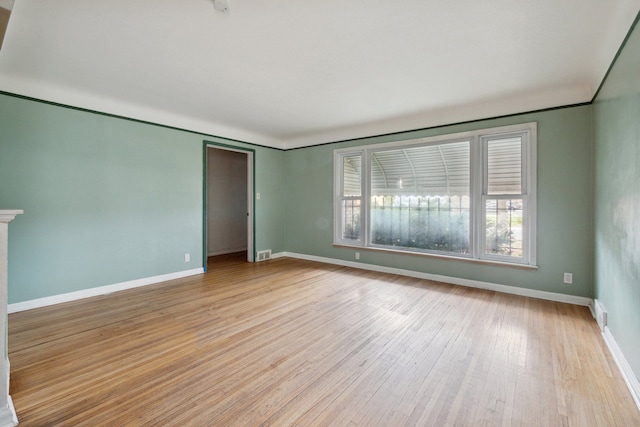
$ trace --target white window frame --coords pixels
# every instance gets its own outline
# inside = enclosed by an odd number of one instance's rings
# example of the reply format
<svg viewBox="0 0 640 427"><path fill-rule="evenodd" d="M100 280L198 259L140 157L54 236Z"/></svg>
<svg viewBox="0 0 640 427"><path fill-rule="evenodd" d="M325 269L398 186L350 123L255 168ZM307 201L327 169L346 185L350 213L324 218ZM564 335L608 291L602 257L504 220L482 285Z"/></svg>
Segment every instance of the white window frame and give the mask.
<svg viewBox="0 0 640 427"><path fill-rule="evenodd" d="M364 154L363 150L351 149L342 154L338 153L334 153L334 167L337 168L337 173L334 173L334 216L335 222L334 243L347 246L363 246L365 243L364 235L367 229L364 208L364 199L365 195L364 184L364 174L368 169L365 164ZM361 192L359 197L353 196L343 196L342 191L343 187L344 167L344 157L362 156L361 169ZM342 210L342 202L346 200L356 200L360 198L360 238L356 240L342 238L343 223Z"/></svg>
<svg viewBox="0 0 640 427"><path fill-rule="evenodd" d="M416 254L433 255L511 265L536 267L537 162L537 122L521 124L408 140L338 149L334 150L334 245ZM460 254L403 248L374 244L370 243L370 204L371 154L379 151L453 142L470 141L470 217L469 230L470 254ZM486 237L486 201L501 198L523 199L523 257L518 257L485 253ZM489 140L521 136L522 144L522 193L506 195L487 195L487 144ZM356 240L342 238L342 216L341 212L342 200L343 158L361 155L360 239Z"/></svg>

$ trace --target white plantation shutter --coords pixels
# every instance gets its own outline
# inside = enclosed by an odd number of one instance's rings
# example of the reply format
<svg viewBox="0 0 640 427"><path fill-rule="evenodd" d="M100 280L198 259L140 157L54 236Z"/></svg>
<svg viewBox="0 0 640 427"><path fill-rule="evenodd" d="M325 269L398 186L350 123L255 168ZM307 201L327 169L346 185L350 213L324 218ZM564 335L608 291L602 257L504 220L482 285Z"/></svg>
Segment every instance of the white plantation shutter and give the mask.
<svg viewBox="0 0 640 427"><path fill-rule="evenodd" d="M342 196L361 196L361 155L355 156L347 156L343 157L343 181Z"/></svg>
<svg viewBox="0 0 640 427"><path fill-rule="evenodd" d="M522 194L522 137L517 137L502 139L491 139L487 141L487 194L491 195L504 194Z"/></svg>
<svg viewBox="0 0 640 427"><path fill-rule="evenodd" d="M337 227L335 241L346 244L352 244L361 242L362 230L362 213L361 209L362 193L362 153L355 153L346 155L339 155L336 159L341 164L339 168L340 172L335 184L339 191L337 205L338 209L336 213L336 223Z"/></svg>

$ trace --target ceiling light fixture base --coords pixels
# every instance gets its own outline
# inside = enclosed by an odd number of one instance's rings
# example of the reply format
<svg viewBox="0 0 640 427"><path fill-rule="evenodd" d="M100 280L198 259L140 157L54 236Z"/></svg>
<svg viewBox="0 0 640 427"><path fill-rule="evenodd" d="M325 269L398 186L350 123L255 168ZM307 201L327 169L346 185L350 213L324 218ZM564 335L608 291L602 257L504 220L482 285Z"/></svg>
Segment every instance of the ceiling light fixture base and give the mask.
<svg viewBox="0 0 640 427"><path fill-rule="evenodd" d="M225 13L229 11L229 0L213 0L213 4L215 9L221 12Z"/></svg>

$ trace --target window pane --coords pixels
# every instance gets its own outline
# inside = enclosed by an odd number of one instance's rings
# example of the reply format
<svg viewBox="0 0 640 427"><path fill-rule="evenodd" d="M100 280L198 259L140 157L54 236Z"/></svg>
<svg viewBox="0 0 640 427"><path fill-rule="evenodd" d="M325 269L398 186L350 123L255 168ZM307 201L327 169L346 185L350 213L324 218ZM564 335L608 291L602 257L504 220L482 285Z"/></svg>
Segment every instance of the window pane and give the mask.
<svg viewBox="0 0 640 427"><path fill-rule="evenodd" d="M522 163L522 142L521 137L490 140L487 143L487 191L489 195L504 194L522 194L522 175L521 171Z"/></svg>
<svg viewBox="0 0 640 427"><path fill-rule="evenodd" d="M378 151L371 154L371 191L370 208L371 220L370 235L372 244L456 253L469 253L470 171L470 142L460 142L392 150Z"/></svg>
<svg viewBox="0 0 640 427"><path fill-rule="evenodd" d="M342 200L341 212L342 210L342 225L341 238L348 240L359 240L361 231L360 212L360 199L346 199L348 200Z"/></svg>
<svg viewBox="0 0 640 427"><path fill-rule="evenodd" d="M493 199L486 201L486 242L485 253L489 254L519 257L523 257L523 199Z"/></svg>
<svg viewBox="0 0 640 427"><path fill-rule="evenodd" d="M343 165L342 196L361 196L361 155L355 155L351 156L347 156L343 157Z"/></svg>
<svg viewBox="0 0 640 427"><path fill-rule="evenodd" d="M450 143L394 150L379 151L371 154L371 181L372 195L388 192L393 193L432 195L445 195L449 194L464 195L469 195L470 142L464 142Z"/></svg>

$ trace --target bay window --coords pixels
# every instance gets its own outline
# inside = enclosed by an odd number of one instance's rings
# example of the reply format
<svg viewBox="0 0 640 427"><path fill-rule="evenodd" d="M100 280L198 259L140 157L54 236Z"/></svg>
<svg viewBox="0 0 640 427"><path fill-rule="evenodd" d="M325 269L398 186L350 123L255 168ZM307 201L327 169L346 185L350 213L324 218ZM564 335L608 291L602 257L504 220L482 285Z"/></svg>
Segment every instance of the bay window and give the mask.
<svg viewBox="0 0 640 427"><path fill-rule="evenodd" d="M529 124L336 150L334 154L335 188L335 230L334 243L338 245L440 255L535 266L535 169L536 123Z"/></svg>

